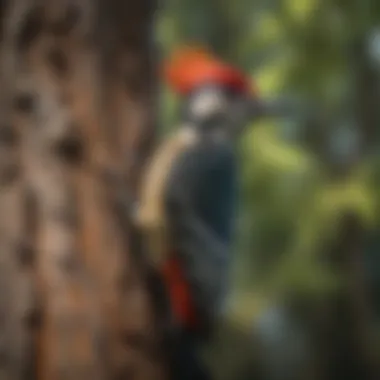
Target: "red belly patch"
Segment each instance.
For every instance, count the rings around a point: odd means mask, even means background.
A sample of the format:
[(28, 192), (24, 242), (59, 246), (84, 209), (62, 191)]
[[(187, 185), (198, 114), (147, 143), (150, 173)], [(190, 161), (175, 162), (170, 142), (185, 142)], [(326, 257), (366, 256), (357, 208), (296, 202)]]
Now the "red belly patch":
[(195, 327), (197, 319), (195, 310), (189, 286), (183, 274), (182, 269), (178, 260), (174, 258), (169, 258), (163, 267), (163, 275), (169, 294), (172, 310), (175, 316), (183, 326), (191, 327)]

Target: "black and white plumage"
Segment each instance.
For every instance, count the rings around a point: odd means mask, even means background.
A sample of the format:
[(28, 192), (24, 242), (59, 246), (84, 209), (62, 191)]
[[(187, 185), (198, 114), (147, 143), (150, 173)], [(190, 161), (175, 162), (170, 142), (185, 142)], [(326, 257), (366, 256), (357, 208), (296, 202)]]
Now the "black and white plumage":
[(204, 325), (211, 325), (222, 309), (229, 281), (230, 253), (238, 194), (238, 166), (235, 142), (247, 124), (257, 118), (271, 113), (276, 114), (276, 107), (258, 100), (236, 90), (213, 83), (206, 83), (190, 92), (183, 102), (180, 126), (173, 136), (164, 141), (151, 161), (143, 186), (138, 213), (139, 225), (146, 231), (147, 241), (151, 240), (150, 250), (159, 257), (158, 263), (164, 261), (166, 256), (175, 251), (190, 288), (197, 313), (204, 321)]

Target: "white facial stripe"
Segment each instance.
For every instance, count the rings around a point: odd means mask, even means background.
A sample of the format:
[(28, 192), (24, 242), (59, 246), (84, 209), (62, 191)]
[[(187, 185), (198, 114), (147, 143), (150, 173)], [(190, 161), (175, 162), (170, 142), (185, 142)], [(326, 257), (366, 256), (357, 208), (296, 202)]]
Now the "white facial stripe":
[(224, 96), (220, 93), (216, 91), (205, 91), (196, 96), (194, 100), (191, 102), (190, 109), (191, 114), (196, 117), (203, 118), (207, 116), (221, 111), (226, 108), (227, 105)]

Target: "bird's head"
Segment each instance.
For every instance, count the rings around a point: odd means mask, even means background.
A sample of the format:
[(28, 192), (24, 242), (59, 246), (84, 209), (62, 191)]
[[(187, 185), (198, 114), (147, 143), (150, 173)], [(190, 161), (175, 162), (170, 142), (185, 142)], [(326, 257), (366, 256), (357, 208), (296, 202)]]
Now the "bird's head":
[(254, 121), (257, 117), (261, 116), (262, 104), (255, 86), (246, 75), (235, 68), (219, 60), (208, 52), (202, 49), (192, 48), (184, 48), (176, 53), (167, 63), (164, 68), (164, 76), (168, 85), (179, 95), (183, 97), (182, 118), (186, 125), (190, 125), (202, 134), (234, 136), (239, 135), (244, 126)]

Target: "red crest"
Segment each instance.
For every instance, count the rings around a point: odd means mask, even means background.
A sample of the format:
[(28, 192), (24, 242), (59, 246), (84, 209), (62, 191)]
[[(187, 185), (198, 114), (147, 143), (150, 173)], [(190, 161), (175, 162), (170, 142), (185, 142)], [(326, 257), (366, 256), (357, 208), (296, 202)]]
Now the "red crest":
[(203, 84), (210, 83), (220, 84), (242, 92), (247, 92), (252, 93), (251, 83), (245, 75), (233, 67), (220, 61), (211, 54), (202, 48), (186, 47), (176, 52), (172, 58), (168, 61), (164, 67), (164, 77), (168, 85), (176, 92), (182, 95), (186, 95), (195, 88)]

